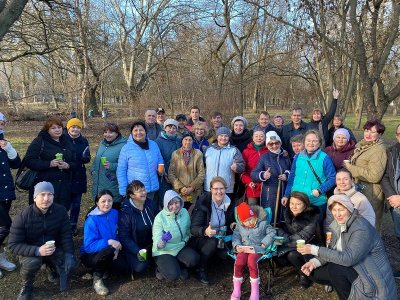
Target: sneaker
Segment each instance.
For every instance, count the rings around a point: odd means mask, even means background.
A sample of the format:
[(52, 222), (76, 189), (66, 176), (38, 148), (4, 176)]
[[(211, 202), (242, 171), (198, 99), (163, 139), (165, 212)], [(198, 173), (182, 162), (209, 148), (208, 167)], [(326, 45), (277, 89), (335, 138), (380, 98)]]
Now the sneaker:
[(332, 293), (333, 291), (333, 287), (330, 285), (325, 285), (325, 291), (328, 293)]
[(393, 275), (395, 279), (400, 279), (400, 271), (396, 271), (398, 272), (394, 272)]
[(205, 269), (200, 269), (197, 274), (197, 279), (202, 283), (208, 285), (210, 283), (209, 280), (208, 275)]
[(0, 269), (2, 269), (8, 271), (12, 271), (16, 269), (16, 265), (8, 260), (7, 259), (4, 252), (3, 252), (1, 253), (0, 254)]
[(109, 291), (107, 287), (105, 286), (103, 281), (102, 278), (97, 278), (99, 277), (94, 276), (93, 282), (93, 286), (96, 293), (100, 296), (104, 296), (108, 295)]
[(299, 283), (301, 287), (302, 288), (304, 289), (308, 289), (309, 288), (311, 284), (311, 280), (306, 276), (301, 274), (299, 279)]

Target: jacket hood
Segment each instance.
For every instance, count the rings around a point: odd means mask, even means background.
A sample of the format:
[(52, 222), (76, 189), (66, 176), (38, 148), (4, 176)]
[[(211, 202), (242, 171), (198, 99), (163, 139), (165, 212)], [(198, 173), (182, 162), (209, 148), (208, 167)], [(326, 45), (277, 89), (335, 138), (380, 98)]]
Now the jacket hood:
[(265, 211), (261, 206), (257, 205), (250, 205), (251, 209), (255, 212), (258, 220), (261, 221), (265, 220), (267, 215)]
[(338, 203), (347, 208), (350, 212), (351, 213), (353, 213), (354, 209), (354, 206), (352, 202), (351, 201), (350, 197), (345, 194), (336, 194), (332, 196), (331, 196), (328, 201), (328, 209), (334, 202)]
[(167, 190), (165, 194), (164, 193), (163, 207), (165, 211), (171, 212), (168, 209), (168, 203), (174, 198), (179, 198), (181, 203), (181, 209), (183, 208), (184, 204), (184, 202), (181, 197), (178, 193), (172, 190)]
[(354, 183), (353, 183), (350, 189), (346, 191), (341, 191), (337, 186), (334, 190), (334, 195), (343, 194), (344, 194), (351, 198), (357, 191), (356, 191)]
[(94, 216), (106, 214), (105, 212), (99, 211), (101, 210), (97, 207), (91, 211), (90, 212), (88, 215), (90, 216)]
[(349, 140), (344, 146), (342, 149), (337, 149), (334, 145), (333, 143), (331, 147), (334, 149), (334, 151), (339, 152), (347, 152), (352, 150), (356, 148), (355, 147), (356, 143), (352, 140)]

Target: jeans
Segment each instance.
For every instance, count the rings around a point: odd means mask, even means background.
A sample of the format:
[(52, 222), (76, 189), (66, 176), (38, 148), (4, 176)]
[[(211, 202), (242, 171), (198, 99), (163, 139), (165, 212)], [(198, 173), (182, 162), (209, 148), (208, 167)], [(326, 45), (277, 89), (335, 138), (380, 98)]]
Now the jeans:
[(391, 208), (390, 210), (392, 218), (394, 224), (394, 228), (395, 234), (398, 240), (400, 241), (400, 208)]
[(0, 247), (8, 235), (10, 230), (10, 228), (12, 221), (9, 215), (9, 213), (11, 206), (11, 201), (4, 201), (0, 202)]
[(76, 229), (79, 217), (81, 202), (82, 196), (81, 192), (80, 194), (73, 194), (75, 193), (71, 194), (71, 200), (70, 217), (70, 221), (72, 228), (73, 232)]
[(155, 261), (157, 265), (158, 270), (163, 276), (166, 280), (173, 281), (179, 279), (181, 273), (181, 269), (180, 264), (187, 268), (195, 267), (198, 263), (200, 258), (197, 252), (189, 247), (184, 247), (176, 256), (165, 254), (155, 257)]

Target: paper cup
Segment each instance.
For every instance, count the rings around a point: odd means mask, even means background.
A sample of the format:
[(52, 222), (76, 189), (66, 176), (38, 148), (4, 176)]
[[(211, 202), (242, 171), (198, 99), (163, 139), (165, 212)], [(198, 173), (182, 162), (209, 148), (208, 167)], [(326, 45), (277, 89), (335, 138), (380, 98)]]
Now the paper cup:
[(332, 233), (330, 232), (326, 232), (326, 240), (330, 240), (332, 235)]
[(45, 243), (45, 244), (50, 247), (55, 247), (55, 241), (54, 240), (50, 240)]
[(343, 164), (345, 165), (346, 164), (351, 162), (348, 160), (343, 160)]
[(147, 260), (147, 251), (146, 249), (143, 249), (139, 250), (139, 258), (142, 262), (143, 261)]
[(107, 160), (107, 158), (105, 157), (101, 157), (100, 161), (101, 159), (101, 164), (104, 165), (106, 164)]
[(164, 164), (158, 164), (158, 172), (160, 173), (164, 173)]
[(63, 158), (63, 154), (61, 153), (57, 153), (56, 152), (55, 157), (57, 160), (62, 160)]
[(296, 245), (299, 249), (300, 248), (305, 246), (305, 240), (300, 239), (296, 241)]

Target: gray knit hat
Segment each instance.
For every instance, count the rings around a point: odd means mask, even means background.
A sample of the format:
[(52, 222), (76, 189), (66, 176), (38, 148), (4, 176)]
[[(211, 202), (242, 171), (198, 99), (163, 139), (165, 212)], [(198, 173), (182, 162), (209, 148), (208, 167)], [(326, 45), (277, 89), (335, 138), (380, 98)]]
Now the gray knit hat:
[(242, 116), (235, 116), (232, 120), (231, 125), (233, 129), (233, 127), (235, 122), (240, 121), (242, 121), (244, 125), (245, 129), (246, 127), (247, 129), (248, 123), (247, 119)]
[(216, 132), (216, 137), (217, 137), (222, 134), (225, 134), (229, 136), (230, 138), (231, 134), (231, 131), (226, 127), (220, 127)]
[(37, 195), (43, 192), (49, 192), (53, 194), (54, 194), (54, 190), (53, 185), (49, 182), (44, 181), (37, 183), (34, 188), (34, 192), (33, 197), (35, 199)]
[(176, 120), (172, 119), (167, 119), (164, 123), (164, 128), (171, 125), (176, 126), (174, 127), (178, 128), (178, 122)]
[(344, 194), (338, 194), (330, 197), (328, 201), (328, 207), (330, 211), (331, 209), (331, 208), (334, 203), (338, 203), (347, 208), (350, 212), (351, 213), (353, 213), (354, 209), (354, 205), (351, 201), (350, 197)]

